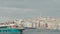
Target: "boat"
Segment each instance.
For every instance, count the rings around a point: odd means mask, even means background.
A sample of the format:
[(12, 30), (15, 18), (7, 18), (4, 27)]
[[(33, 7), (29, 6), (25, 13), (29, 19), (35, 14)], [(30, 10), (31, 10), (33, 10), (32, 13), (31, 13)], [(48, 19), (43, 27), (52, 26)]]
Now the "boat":
[(22, 33), (24, 29), (21, 24), (19, 27), (17, 24), (13, 23), (0, 23), (0, 32), (1, 34), (5, 33), (3, 34), (8, 34), (13, 33), (13, 34), (17, 33), (22, 34)]

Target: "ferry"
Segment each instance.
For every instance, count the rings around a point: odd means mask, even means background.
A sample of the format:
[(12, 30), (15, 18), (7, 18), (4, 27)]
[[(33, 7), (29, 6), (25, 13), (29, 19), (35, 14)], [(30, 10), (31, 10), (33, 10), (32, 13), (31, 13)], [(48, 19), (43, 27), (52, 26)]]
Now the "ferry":
[(22, 34), (22, 33), (24, 29), (25, 28), (21, 25), (18, 26), (16, 23), (0, 23), (0, 34), (11, 34), (11, 33), (15, 34), (19, 33), (17, 34)]

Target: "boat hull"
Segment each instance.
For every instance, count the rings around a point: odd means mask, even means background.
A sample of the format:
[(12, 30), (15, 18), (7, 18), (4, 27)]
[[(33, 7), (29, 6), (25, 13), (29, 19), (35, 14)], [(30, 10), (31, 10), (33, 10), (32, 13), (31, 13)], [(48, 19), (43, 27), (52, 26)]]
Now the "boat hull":
[(0, 28), (0, 34), (13, 34), (11, 33), (16, 34), (18, 34), (16, 33), (22, 34), (22, 31), (24, 30), (21, 29), (9, 28), (10, 29), (6, 28)]

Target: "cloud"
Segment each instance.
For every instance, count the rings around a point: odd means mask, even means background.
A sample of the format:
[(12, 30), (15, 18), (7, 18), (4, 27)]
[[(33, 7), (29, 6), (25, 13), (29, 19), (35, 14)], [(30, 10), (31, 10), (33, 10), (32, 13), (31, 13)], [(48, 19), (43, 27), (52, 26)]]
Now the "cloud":
[[(0, 7), (0, 16), (26, 16), (24, 17), (33, 16), (40, 16), (40, 14), (43, 16), (54, 16), (58, 14), (60, 10), (59, 8), (46, 8), (42, 9), (44, 8), (40, 9), (35, 9), (23, 8), (17, 8), (5, 7)], [(55, 13), (55, 14), (54, 15), (54, 13)]]
[(19, 15), (17, 16), (22, 15), (28, 15), (36, 13), (36, 10), (38, 13), (39, 9), (34, 9), (22, 8), (17, 8), (5, 7), (0, 7), (0, 15), (6, 16), (4, 15), (9, 16), (9, 15), (12, 16), (14, 15), (15, 16)]
[[(23, 17), (23, 16), (25, 17), (29, 17), (33, 16), (31, 17), (36, 16), (40, 16), (41, 13), (43, 16), (60, 16), (58, 15), (60, 12), (59, 13), (60, 10), (60, 1), (59, 3), (60, 0), (58, 0), (55, 2), (52, 1), (54, 0), (27, 0), (29, 1), (25, 0), (21, 2), (19, 1), (21, 0), (17, 0), (13, 1), (15, 0), (11, 1), (13, 0), (5, 1), (2, 0), (0, 4), (0, 16), (15, 16), (20, 17), (18, 16)], [(4, 2), (8, 2), (6, 3), (4, 5)]]

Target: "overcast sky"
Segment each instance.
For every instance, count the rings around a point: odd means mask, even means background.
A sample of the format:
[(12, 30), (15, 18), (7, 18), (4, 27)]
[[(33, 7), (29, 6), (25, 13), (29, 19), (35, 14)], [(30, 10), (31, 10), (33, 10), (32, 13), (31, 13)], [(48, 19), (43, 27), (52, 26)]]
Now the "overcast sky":
[(56, 17), (60, 17), (60, 0), (0, 0), (0, 16), (6, 18), (4, 17), (15, 18), (13, 17), (20, 18), (31, 18), (41, 16), (47, 16)]

